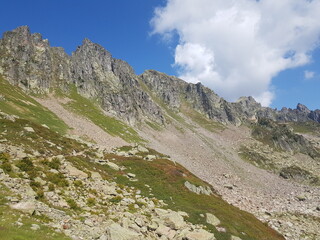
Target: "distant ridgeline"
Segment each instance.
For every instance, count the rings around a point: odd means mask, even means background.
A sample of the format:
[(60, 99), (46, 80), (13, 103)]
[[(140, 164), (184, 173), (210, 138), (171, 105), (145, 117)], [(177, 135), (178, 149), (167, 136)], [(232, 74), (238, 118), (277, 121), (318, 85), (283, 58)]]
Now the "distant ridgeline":
[(245, 122), (256, 122), (258, 118), (266, 118), (283, 122), (291, 121), (298, 122), (314, 121), (320, 123), (320, 110), (311, 111), (305, 106), (299, 103), (296, 109), (290, 109), (284, 108), (280, 111), (263, 107), (251, 97), (243, 97), (233, 103), (228, 102), (200, 83), (194, 84), (186, 82), (173, 76), (169, 76), (153, 70), (148, 70), (137, 76), (130, 65), (124, 61), (112, 57), (110, 53), (101, 46), (85, 38), (82, 44), (70, 56), (60, 47), (51, 47), (47, 39), (43, 39), (40, 33), (31, 34), (28, 26), (22, 26), (12, 31), (5, 32), (0, 40), (0, 74), (12, 84), (20, 87), (25, 91), (39, 94), (48, 93), (57, 89), (67, 91), (74, 85), (78, 93), (87, 98), (96, 100), (105, 111), (132, 125), (144, 121), (151, 121), (161, 124), (166, 124), (169, 112), (180, 113), (183, 108), (188, 108), (202, 114), (207, 118), (225, 124), (239, 125)]

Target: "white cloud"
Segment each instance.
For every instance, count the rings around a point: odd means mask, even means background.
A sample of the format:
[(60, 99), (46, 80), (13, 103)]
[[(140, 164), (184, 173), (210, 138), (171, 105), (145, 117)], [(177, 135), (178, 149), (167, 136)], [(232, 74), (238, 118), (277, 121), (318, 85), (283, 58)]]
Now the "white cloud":
[(274, 97), (271, 84), (271, 79), (281, 71), (303, 65), (310, 61), (312, 51), (319, 45), (320, 27), (320, 0), (262, 0), (258, 1), (252, 0), (167, 0), (166, 6), (157, 8), (151, 23), (154, 33), (162, 34), (166, 39), (174, 34), (178, 34), (179, 42), (175, 50), (175, 65), (178, 69), (181, 78), (191, 82), (196, 82), (200, 81), (227, 99), (233, 101), (242, 96), (253, 96), (264, 105), (269, 105)]
[(305, 79), (310, 79), (314, 78), (315, 74), (315, 72), (310, 71), (306, 70), (305, 72), (304, 70), (304, 75)]

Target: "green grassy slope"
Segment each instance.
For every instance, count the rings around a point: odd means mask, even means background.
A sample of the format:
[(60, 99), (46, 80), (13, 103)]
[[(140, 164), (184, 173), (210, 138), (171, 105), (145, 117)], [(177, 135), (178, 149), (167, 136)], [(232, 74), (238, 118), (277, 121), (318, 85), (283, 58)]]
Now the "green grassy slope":
[[(239, 236), (244, 240), (250, 240), (257, 239), (261, 240), (284, 239), (281, 235), (274, 231), (258, 220), (252, 215), (237, 208), (223, 201), (220, 196), (214, 195), (209, 196), (205, 195), (198, 195), (188, 190), (184, 185), (185, 181), (188, 181), (195, 185), (201, 185), (203, 186), (208, 185), (180, 165), (164, 159), (159, 159), (151, 162), (136, 158), (126, 158), (113, 155), (108, 157), (116, 158), (119, 164), (124, 166), (131, 172), (137, 175), (138, 181), (134, 182), (130, 181), (119, 172), (116, 181), (121, 184), (132, 186), (142, 190), (143, 195), (150, 195), (149, 188), (145, 186), (146, 182), (152, 189), (152, 193), (156, 198), (164, 200), (168, 204), (168, 208), (175, 210), (179, 210), (187, 212), (189, 216), (188, 220), (193, 223), (204, 224), (213, 232), (218, 240), (229, 240), (231, 235)], [(217, 216), (221, 221), (221, 226), (227, 229), (227, 233), (218, 232), (213, 226), (206, 224), (205, 218), (201, 217), (200, 214), (211, 213)]]
[[(8, 142), (16, 146), (21, 146), (28, 150), (32, 153), (32, 150), (37, 151), (41, 154), (56, 155), (62, 154), (67, 155), (72, 154), (73, 151), (79, 152), (85, 149), (83, 145), (71, 139), (65, 137), (60, 134), (40, 125), (28, 120), (22, 119), (18, 119), (14, 121), (15, 122), (5, 119), (0, 119), (0, 139), (4, 142)], [(25, 127), (31, 127), (35, 132), (29, 132), (25, 130)]]
[(10, 84), (0, 76), (0, 93), (1, 97), (0, 102), (0, 110), (8, 114), (15, 115), (39, 124), (45, 124), (51, 129), (60, 133), (66, 133), (68, 126), (60, 119), (53, 113), (41, 105), (31, 97), (24, 93), (21, 89)]
[(135, 130), (119, 120), (109, 116), (105, 115), (100, 107), (95, 102), (84, 97), (77, 93), (76, 89), (74, 86), (70, 88), (70, 93), (68, 93), (63, 95), (73, 100), (66, 104), (65, 103), (66, 108), (90, 120), (95, 124), (111, 135), (120, 137), (128, 142), (141, 142), (143, 141)]
[[(229, 240), (231, 235), (239, 236), (243, 240), (283, 240), (282, 236), (258, 220), (252, 215), (224, 202), (218, 195), (198, 195), (189, 191), (184, 186), (185, 181), (188, 181), (195, 185), (207, 186), (208, 184), (202, 181), (180, 165), (166, 159), (164, 155), (157, 153), (153, 150), (149, 152), (162, 157), (165, 159), (158, 159), (150, 162), (137, 157), (123, 157), (113, 154), (106, 154), (105, 159), (113, 160), (117, 164), (127, 167), (125, 171), (115, 171), (107, 166), (98, 164), (92, 161), (94, 154), (93, 150), (88, 149), (74, 140), (65, 138), (49, 129), (43, 127), (27, 120), (20, 119), (13, 122), (2, 118), (0, 133), (1, 131), (0, 140), (5, 138), (10, 144), (17, 145), (23, 145), (25, 148), (37, 150), (46, 155), (56, 154), (62, 154), (77, 167), (85, 171), (99, 171), (104, 178), (122, 185), (132, 187), (136, 187), (142, 191), (142, 195), (150, 197), (154, 196), (168, 204), (168, 208), (184, 211), (189, 214), (188, 220), (194, 223), (206, 224), (205, 218), (201, 217), (199, 214), (212, 213), (218, 217), (221, 221), (221, 226), (227, 229), (226, 233), (218, 232), (213, 226), (207, 225), (208, 229), (214, 232), (218, 240)], [(131, 181), (125, 176), (128, 172), (136, 174), (138, 181), (135, 182)], [(6, 230), (2, 228), (0, 231), (8, 231), (19, 236), (20, 230)], [(24, 130), (25, 126), (33, 127), (34, 132), (28, 132)], [(78, 152), (83, 152), (78, 156), (71, 156), (74, 149)], [(147, 184), (152, 188), (151, 192), (145, 184)], [(124, 150), (131, 150), (128, 148), (121, 148)], [(37, 236), (31, 235), (35, 240)], [(24, 239), (28, 239), (29, 235), (26, 236)], [(8, 222), (13, 222), (8, 218)]]
[(320, 135), (320, 124), (315, 122), (292, 122), (288, 125), (291, 127), (292, 127), (293, 131), (297, 133), (305, 134), (309, 134), (314, 135), (319, 137)]

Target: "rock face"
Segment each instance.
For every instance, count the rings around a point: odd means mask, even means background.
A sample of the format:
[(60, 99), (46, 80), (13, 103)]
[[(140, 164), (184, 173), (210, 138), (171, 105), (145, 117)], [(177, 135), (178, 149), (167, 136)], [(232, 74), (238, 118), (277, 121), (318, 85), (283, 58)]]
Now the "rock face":
[(320, 110), (311, 111), (302, 104), (298, 104), (297, 109), (290, 109), (284, 108), (280, 111), (262, 107), (251, 97), (243, 97), (233, 104), (228, 102), (200, 83), (194, 84), (188, 83), (182, 80), (150, 69), (138, 77), (130, 65), (122, 60), (114, 59), (109, 52), (99, 45), (85, 38), (82, 44), (69, 56), (61, 47), (50, 47), (48, 40), (42, 38), (41, 34), (37, 33), (31, 34), (28, 26), (22, 26), (12, 31), (6, 32), (0, 40), (0, 73), (11, 83), (20, 87), (26, 91), (30, 91), (44, 93), (48, 92), (53, 88), (69, 89), (72, 83), (76, 88), (77, 92), (86, 97), (97, 100), (106, 112), (123, 120), (133, 125), (142, 120), (150, 120), (161, 124), (165, 123), (166, 110), (160, 106), (162, 101), (169, 109), (177, 112), (181, 111), (181, 108), (186, 106), (208, 118), (225, 124), (229, 123), (238, 125), (246, 121), (254, 121), (260, 117), (268, 118), (279, 121), (313, 121), (320, 122)]
[(40, 92), (40, 93), (47, 92), (52, 88), (59, 87), (66, 90), (72, 84), (76, 85), (77, 92), (88, 98), (98, 99), (103, 109), (107, 112), (124, 120), (129, 123), (133, 124), (137, 121), (145, 117), (159, 123), (163, 123), (163, 117), (160, 108), (153, 102), (148, 94), (142, 89), (132, 68), (124, 61), (112, 58), (111, 54), (101, 46), (86, 39), (83, 42), (71, 56), (67, 55), (62, 48), (50, 47), (48, 40), (43, 39), (39, 33), (31, 34), (28, 26), (22, 26), (10, 32), (4, 33), (3, 37), (0, 41), (0, 74), (4, 75), (9, 82), (18, 86), (27, 91)]
[(284, 151), (293, 152), (300, 152), (308, 155), (314, 158), (320, 156), (316, 148), (305, 138), (301, 135), (296, 134), (292, 131), (284, 124), (278, 124), (272, 120), (266, 119), (260, 119), (257, 125), (253, 129), (252, 136), (259, 140), (263, 141), (276, 149), (280, 149)]
[(28, 26), (22, 26), (10, 32), (3, 33), (3, 37), (0, 41), (0, 52), (1, 56), (0, 63), (0, 73), (5, 75), (12, 84), (17, 85), (26, 90), (31, 89), (42, 91), (47, 91), (58, 82), (71, 79), (70, 68), (70, 59), (63, 49), (61, 48), (50, 47), (48, 40), (42, 38), (42, 37), (39, 33), (31, 34)]
[(320, 122), (320, 110), (311, 111), (305, 106), (299, 103), (296, 108), (297, 109), (283, 108), (277, 113), (276, 120), (281, 121), (291, 121), (298, 122), (313, 121)]
[(210, 89), (205, 87), (200, 83), (194, 84), (188, 83), (175, 77), (171, 77), (159, 72), (152, 70), (147, 70), (141, 76), (141, 78), (146, 85), (165, 103), (173, 109), (178, 110), (181, 106), (186, 105), (206, 116), (208, 118), (219, 122), (226, 123), (240, 124), (241, 122), (242, 115), (237, 113), (236, 109), (233, 105), (217, 95)]
[(230, 123), (238, 125), (246, 121), (255, 121), (259, 118), (267, 118), (276, 121), (286, 122), (291, 121), (314, 121), (319, 122), (320, 118), (320, 110), (311, 111), (305, 106), (301, 104), (298, 104), (296, 109), (290, 109), (284, 108), (280, 111), (263, 107), (251, 97), (242, 97), (236, 102), (232, 103), (228, 102), (214, 93), (211, 89), (207, 88), (200, 83), (194, 84), (188, 83), (182, 80), (172, 76), (168, 76), (162, 73), (152, 70), (147, 70), (140, 76), (143, 81), (153, 93), (165, 103), (173, 109), (178, 110), (184, 104), (188, 104), (193, 109), (201, 113), (208, 118), (223, 123)]
[(208, 187), (198, 186), (198, 187), (194, 185), (187, 181), (184, 184), (187, 189), (195, 193), (200, 194), (210, 195), (212, 194), (212, 190), (207, 186)]

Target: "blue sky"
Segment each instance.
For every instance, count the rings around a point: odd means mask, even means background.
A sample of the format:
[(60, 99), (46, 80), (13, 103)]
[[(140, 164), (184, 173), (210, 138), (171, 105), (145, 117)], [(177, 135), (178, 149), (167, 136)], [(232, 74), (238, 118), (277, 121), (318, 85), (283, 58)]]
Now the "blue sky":
[[(22, 25), (28, 25), (32, 32), (40, 32), (44, 38), (48, 38), (52, 46), (61, 46), (70, 54), (82, 41), (86, 37), (106, 48), (115, 57), (125, 60), (134, 67), (136, 73), (140, 74), (146, 69), (153, 69), (182, 77), (191, 82), (200, 80), (215, 91), (229, 100), (233, 100), (242, 95), (266, 96), (271, 106), (279, 109), (283, 106), (294, 108), (299, 101), (311, 109), (320, 108), (319, 94), (320, 86), (320, 51), (317, 47), (307, 54), (313, 59), (302, 64), (297, 64), (292, 61), (287, 63), (286, 67), (275, 65), (272, 61), (261, 64), (246, 65), (241, 63), (250, 61), (247, 54), (241, 55), (244, 48), (246, 54), (252, 49), (245, 49), (245, 43), (250, 35), (242, 35), (241, 28), (250, 29), (251, 25), (246, 25), (246, 19), (242, 19), (241, 25), (230, 22), (228, 18), (230, 11), (223, 3), (229, 0), (190, 0), (186, 1), (178, 0), (112, 0), (70, 1), (62, 0), (50, 1), (46, 0), (38, 1), (7, 0), (2, 3), (0, 15), (0, 32), (11, 30)], [(260, 5), (252, 6), (251, 0), (239, 0), (243, 5), (234, 7), (237, 18), (244, 12), (252, 18), (247, 18), (248, 22), (255, 20), (256, 12), (263, 16), (264, 10), (270, 12), (270, 6)], [(209, 19), (213, 24), (216, 19), (212, 19), (210, 14), (218, 8), (232, 31), (223, 32), (214, 25), (202, 27), (196, 24)], [(280, 48), (263, 40), (271, 38), (273, 44), (277, 39), (277, 31), (271, 36), (261, 33), (257, 39), (265, 44), (267, 52)], [(220, 45), (211, 42), (227, 44), (229, 39), (223, 37), (236, 30), (240, 31), (239, 38), (231, 37), (235, 42), (224, 50)], [(301, 44), (302, 40), (298, 39), (292, 48), (298, 51), (307, 51), (305, 45)], [(294, 13), (286, 11), (282, 17), (289, 21), (294, 20)], [(229, 49), (234, 54), (235, 60), (229, 61), (226, 55)], [(311, 20), (317, 9), (313, 6), (309, 14)], [(277, 19), (277, 12), (282, 6), (277, 9), (273, 9), (275, 22)], [(259, 59), (259, 48), (256, 52), (251, 53)], [(163, 7), (155, 14), (155, 7)], [(309, 36), (318, 33), (315, 29)], [(273, 69), (266, 73), (262, 69)], [(304, 77), (307, 70), (309, 79)], [(208, 75), (201, 72), (208, 70)], [(281, 47), (281, 50), (290, 49)], [(273, 61), (280, 60), (275, 57)], [(201, 8), (201, 3), (206, 9)], [(292, 39), (287, 39), (290, 44)], [(219, 6), (211, 3), (219, 3)], [(295, 63), (299, 67), (293, 67)], [(184, 24), (188, 24), (186, 29)]]

